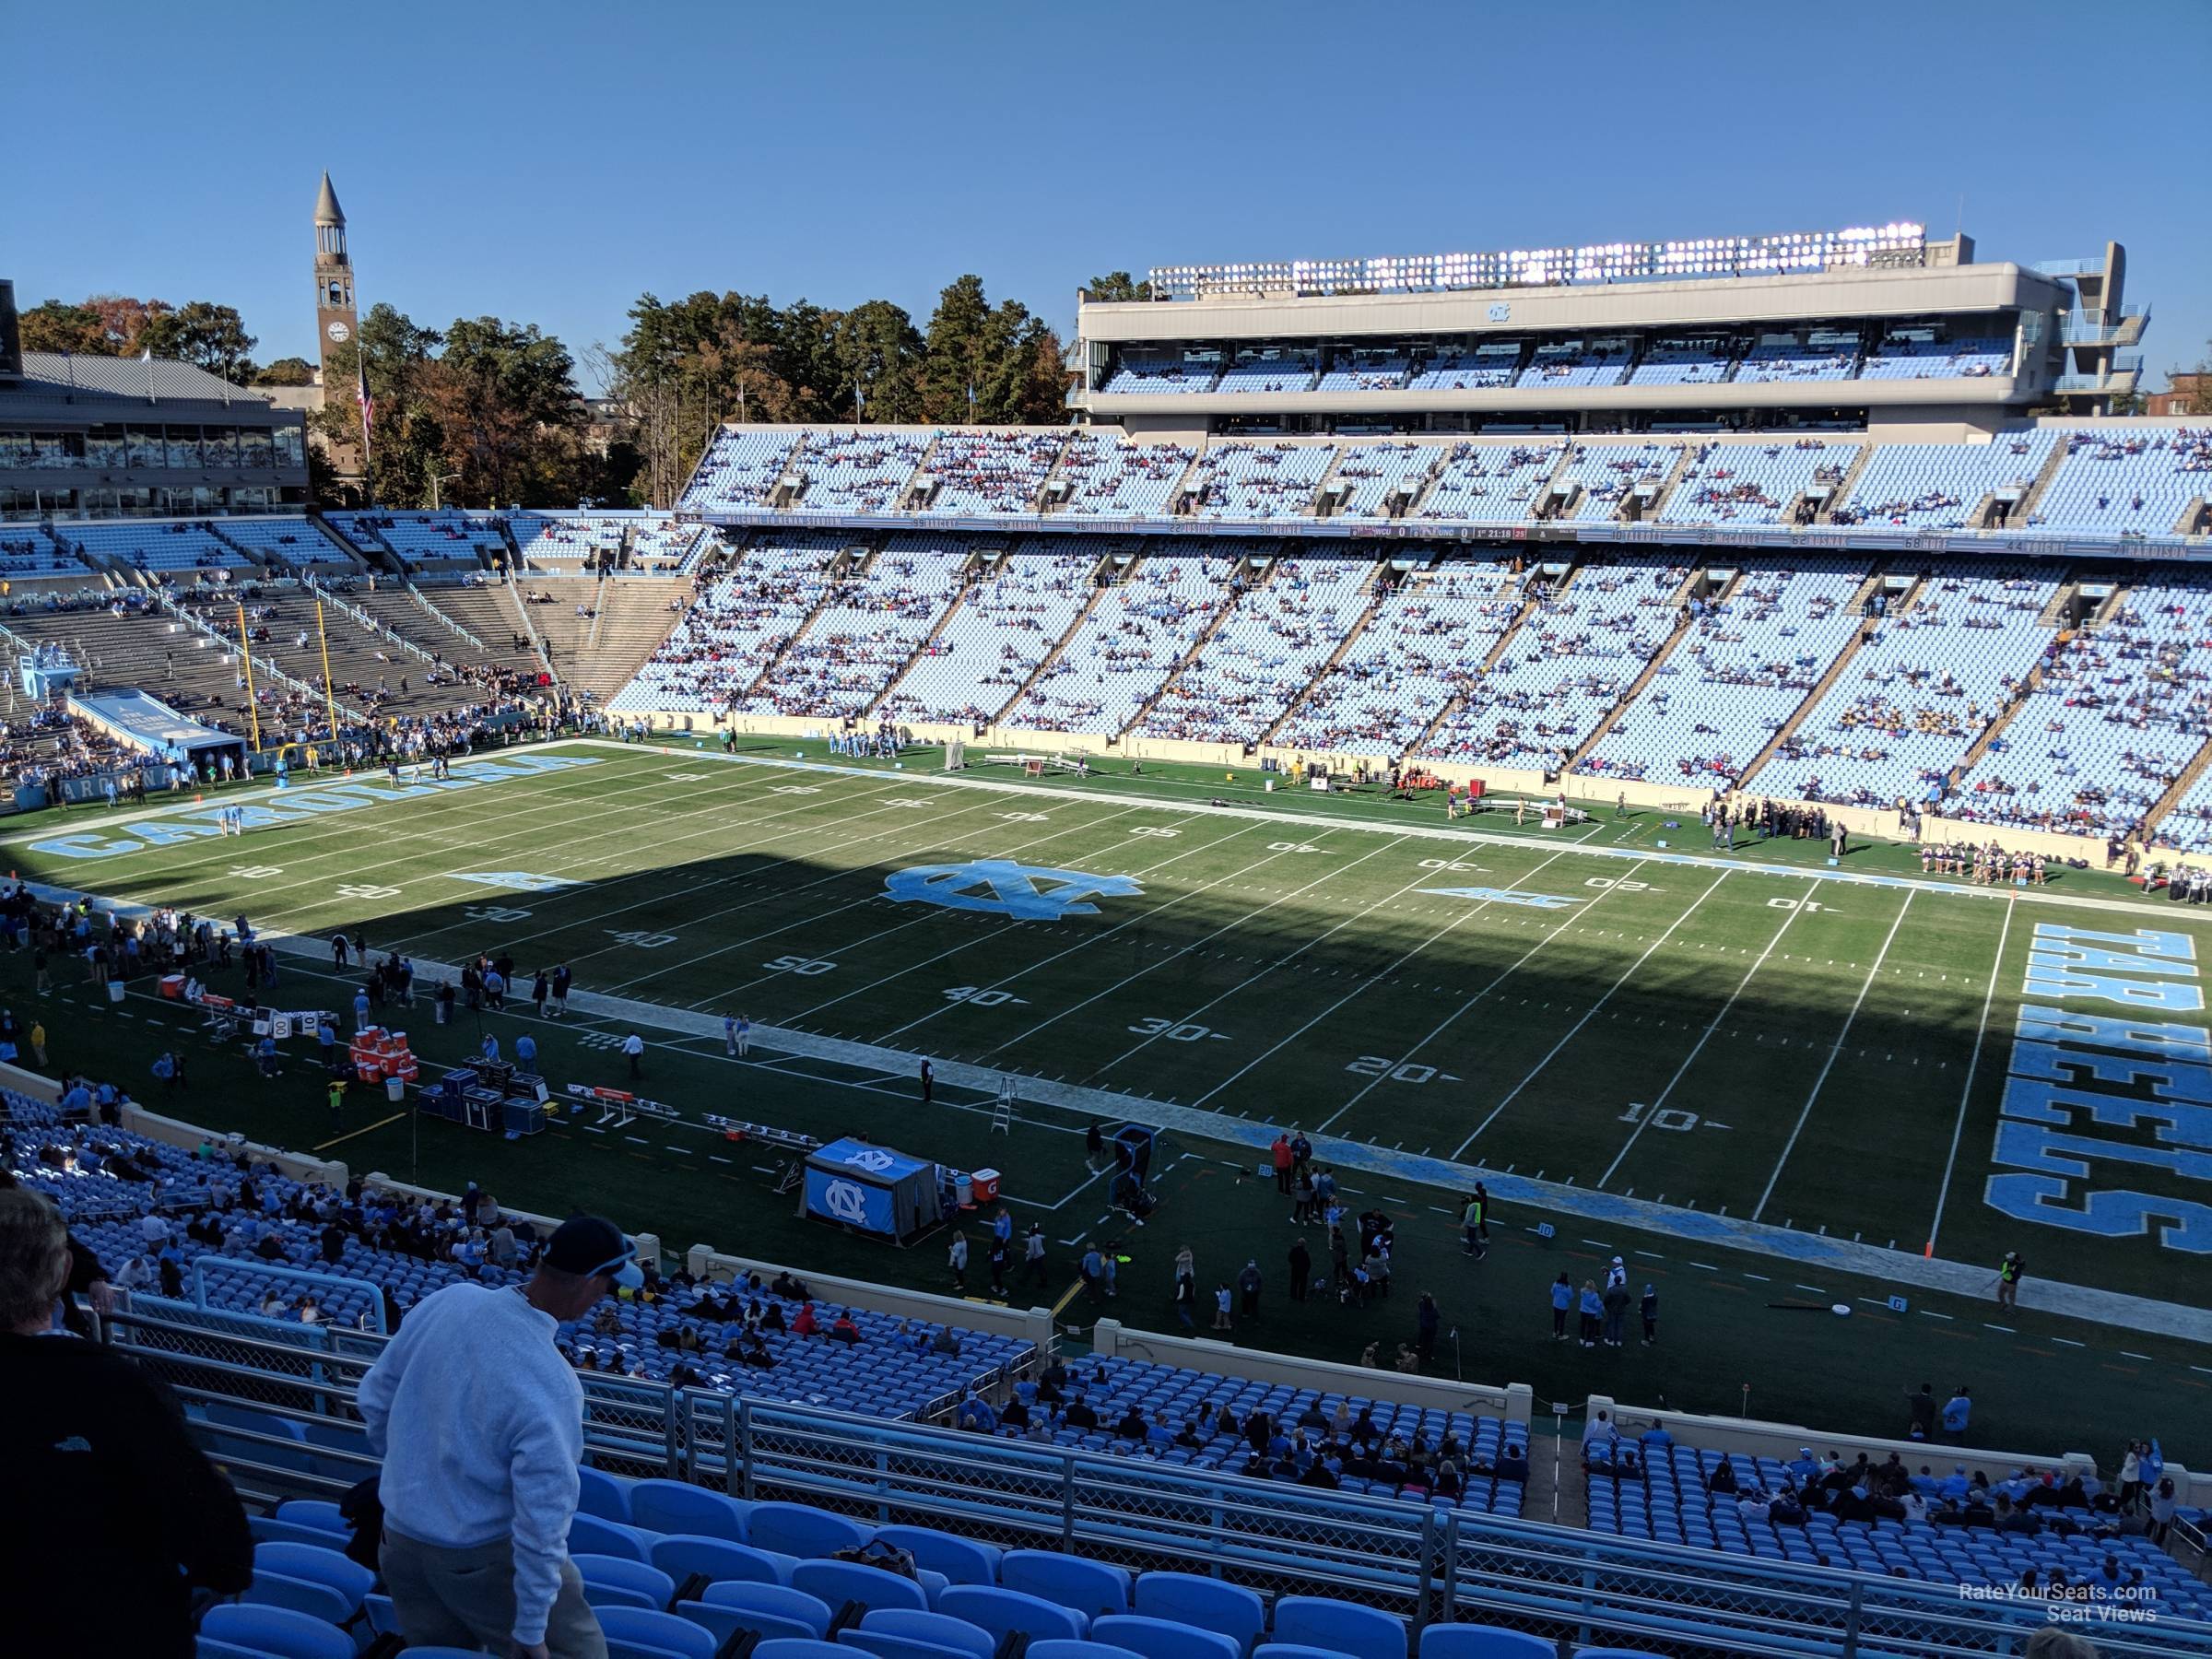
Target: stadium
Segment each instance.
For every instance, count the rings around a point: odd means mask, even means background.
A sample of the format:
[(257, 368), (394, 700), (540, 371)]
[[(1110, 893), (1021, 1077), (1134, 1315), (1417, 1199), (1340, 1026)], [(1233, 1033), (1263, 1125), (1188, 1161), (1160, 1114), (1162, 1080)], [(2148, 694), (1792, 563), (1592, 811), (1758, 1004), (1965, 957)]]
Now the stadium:
[[(27, 347), (32, 312), (0, 281), (0, 617), (12, 798), (0, 923), (0, 1138), (8, 1186), (52, 1202), (0, 1212), (0, 1281), (26, 1229), (66, 1226), (68, 1280), (36, 1288), (0, 1384), (22, 1490), (97, 1510), (25, 1356), (79, 1342), (176, 1405), (221, 1524), (165, 1564), (183, 1647), (65, 1598), (21, 1624), (25, 1653), (195, 1653), (209, 1659), (506, 1651), (776, 1659), (1567, 1659), (2210, 1653), (2212, 1041), (2202, 986), (2212, 851), (2212, 417), (2141, 415), (2149, 308), (2126, 297), (2127, 253), (2020, 264), (1904, 221), (1541, 249), (1165, 266), (1078, 300), (1053, 423), (897, 419), (712, 409), (658, 505), (462, 504), (380, 500), (374, 451), (411, 430), (371, 382), (344, 213), (327, 173), (312, 209), (315, 380), (275, 394), (189, 361)], [(517, 1457), (496, 1541), (432, 1535), (547, 1359), (582, 1396), (580, 1439)], [(512, 1633), (463, 1614), (453, 1561), (488, 1547)], [(441, 1390), (478, 1412), (425, 1451), (405, 1427)], [(514, 1288), (540, 1322), (526, 1362), (500, 1347)], [(100, 1474), (112, 1504), (158, 1503), (147, 1466)]]

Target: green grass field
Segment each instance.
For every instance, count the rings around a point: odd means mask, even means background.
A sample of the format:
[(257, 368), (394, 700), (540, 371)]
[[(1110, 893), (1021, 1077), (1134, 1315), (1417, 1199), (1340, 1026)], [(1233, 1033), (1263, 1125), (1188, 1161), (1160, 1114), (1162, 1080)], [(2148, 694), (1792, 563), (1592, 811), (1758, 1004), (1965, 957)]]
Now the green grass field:
[[(1914, 1288), (1907, 1315), (1887, 1312), (1883, 1275), (1808, 1268), (1763, 1231), (1683, 1250), (1666, 1218), (1717, 1217), (1981, 1265), (2018, 1247), (2040, 1277), (2201, 1305), (2203, 1255), (2168, 1247), (2157, 1218), (2135, 1236), (2098, 1237), (2013, 1218), (1984, 1200), (2035, 926), (2203, 933), (2191, 915), (2088, 871), (2020, 896), (1922, 879), (1903, 849), (1856, 850), (1831, 871), (1821, 844), (1750, 842), (1718, 857), (1699, 823), (1648, 814), (1547, 832), (1496, 813), (1447, 831), (1438, 803), (1261, 793), (1255, 777), (1171, 770), (976, 788), (875, 763), (798, 770), (758, 755), (580, 744), (535, 753), (582, 763), (448, 791), (315, 783), (284, 793), (281, 822), (222, 839), (189, 834), (189, 809), (51, 818), (9, 838), (9, 865), (36, 881), (310, 935), (345, 926), (427, 964), (509, 950), (524, 969), (566, 960), (580, 988), (651, 1006), (599, 1012), (546, 1042), (554, 1081), (620, 1081), (612, 1045), (633, 1018), (653, 1045), (642, 1093), (830, 1135), (850, 1128), (961, 1165), (998, 1164), (1015, 1198), (1046, 1215), (1058, 1258), (1116, 1226), (1080, 1157), (1086, 1118), (1177, 1111), (1161, 1218), (1132, 1247), (1140, 1263), (1188, 1236), (1225, 1277), (1250, 1253), (1273, 1269), (1288, 1243), (1287, 1207), (1248, 1172), (1253, 1125), (1294, 1123), (1346, 1144), (1347, 1187), (1420, 1218), (1400, 1275), (1430, 1275), (1465, 1335), (1468, 1375), (1730, 1411), (1748, 1381), (1758, 1414), (1894, 1432), (1894, 1390), (1957, 1356), (2051, 1449), (2081, 1439), (2079, 1404), (2123, 1374), (2183, 1417), (2202, 1414), (2203, 1347)], [(540, 1208), (598, 1201), (676, 1247), (699, 1240), (874, 1277), (933, 1283), (935, 1249), (894, 1253), (794, 1222), (751, 1163), (690, 1124), (594, 1138), (581, 1123), (517, 1146), (431, 1122), (419, 1129), (425, 1179), (488, 1175)], [(1547, 1343), (1542, 1285), (1562, 1267), (1581, 1278), (1611, 1248), (1665, 1280), (1665, 1354), (1616, 1356), (1618, 1376)], [(266, 1084), (240, 1077), (182, 1115), (304, 1146), (334, 1138), (308, 1085)], [(1451, 1185), (1426, 1186), (1428, 1158), (1537, 1182), (1500, 1213), (1502, 1246), (1477, 1270), (1457, 1257)], [(2170, 1208), (2203, 1199), (2194, 1164), (2141, 1127), (2083, 1167)], [(988, 1089), (950, 1085), (925, 1116), (910, 1078), (920, 1054), (1025, 1078), (1015, 1133), (988, 1134)], [(407, 1124), (363, 1112), (334, 1157), (405, 1174)], [(128, 1055), (184, 1038), (182, 1020), (135, 1002), (139, 1018), (100, 1037)], [(725, 1009), (794, 1034), (729, 1065), (714, 1023)], [(1349, 1358), (1332, 1314), (1239, 1337)], [(300, 959), (287, 1006), (344, 1006), (325, 956)], [(433, 1031), (415, 1022), (418, 1050), (457, 1059), (477, 1030)], [(1135, 1324), (1160, 1324), (1165, 1295), (1114, 1309)], [(2005, 1377), (2015, 1347), (2038, 1356), (2035, 1384)], [(71, 1018), (106, 1019), (69, 977)], [(1862, 1307), (1852, 1322), (1802, 1311), (1833, 1300)]]

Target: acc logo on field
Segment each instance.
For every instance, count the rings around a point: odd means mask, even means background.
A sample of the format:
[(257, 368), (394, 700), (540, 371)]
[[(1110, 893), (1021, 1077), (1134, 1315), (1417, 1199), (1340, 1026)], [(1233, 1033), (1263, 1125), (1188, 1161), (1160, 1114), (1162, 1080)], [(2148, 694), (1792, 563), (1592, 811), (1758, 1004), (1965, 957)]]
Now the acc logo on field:
[(546, 892), (574, 885), (571, 881), (561, 878), (517, 871), (500, 871), (497, 872), (456, 873), (453, 878), (491, 887), (526, 892)]
[(839, 1220), (860, 1224), (866, 1222), (866, 1202), (864, 1189), (852, 1182), (833, 1180), (825, 1184), (822, 1194), (822, 1204)]
[(1425, 894), (1462, 898), (1502, 904), (1544, 909), (1564, 908), (1579, 901), (1570, 897), (1525, 892), (1485, 887), (1463, 887), (1419, 890)]
[(1127, 876), (1099, 876), (1078, 871), (1027, 865), (1009, 860), (977, 860), (966, 864), (915, 866), (886, 877), (887, 895), (897, 901), (917, 901), (955, 909), (999, 913), (1018, 919), (1055, 921), (1067, 916), (1098, 914), (1093, 898), (1142, 895), (1143, 888)]

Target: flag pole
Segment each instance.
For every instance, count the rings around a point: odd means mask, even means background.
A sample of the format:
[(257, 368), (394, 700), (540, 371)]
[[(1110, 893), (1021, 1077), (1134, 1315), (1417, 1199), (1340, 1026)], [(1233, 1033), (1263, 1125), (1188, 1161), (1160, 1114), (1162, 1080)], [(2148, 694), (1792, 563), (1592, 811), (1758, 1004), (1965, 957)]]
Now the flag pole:
[(327, 641), (324, 624), (323, 601), (319, 596), (316, 601), (318, 636), (325, 690), (326, 711), (333, 740), (336, 738), (339, 729), (333, 696), (332, 679), (327, 653)]
[(257, 700), (254, 693), (247, 619), (242, 606), (242, 600), (236, 603), (241, 652), (250, 717), (253, 749), (256, 755), (263, 750), (259, 728)]

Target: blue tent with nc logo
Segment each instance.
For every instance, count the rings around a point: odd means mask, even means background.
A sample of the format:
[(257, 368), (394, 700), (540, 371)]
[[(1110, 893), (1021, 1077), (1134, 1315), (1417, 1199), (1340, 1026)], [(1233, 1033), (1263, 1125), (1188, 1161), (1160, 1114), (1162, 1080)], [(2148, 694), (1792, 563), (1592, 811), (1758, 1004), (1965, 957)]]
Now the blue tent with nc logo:
[(856, 1231), (901, 1242), (942, 1219), (937, 1164), (858, 1139), (845, 1138), (826, 1145), (807, 1156), (802, 1192), (801, 1215), (835, 1223)]

